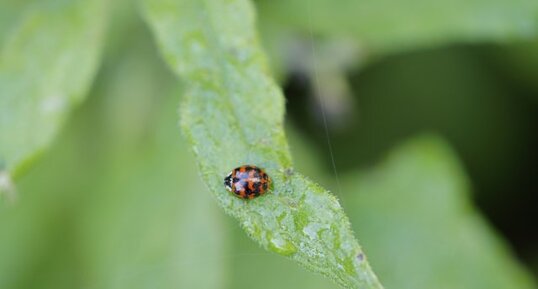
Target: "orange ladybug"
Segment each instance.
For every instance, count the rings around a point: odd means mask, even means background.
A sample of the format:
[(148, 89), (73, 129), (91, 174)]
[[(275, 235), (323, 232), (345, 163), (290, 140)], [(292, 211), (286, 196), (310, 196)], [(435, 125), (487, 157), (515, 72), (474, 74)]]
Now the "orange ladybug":
[(243, 165), (232, 170), (224, 179), (224, 184), (227, 190), (233, 193), (238, 197), (244, 199), (252, 199), (266, 193), (271, 184), (271, 180), (264, 170), (253, 165)]

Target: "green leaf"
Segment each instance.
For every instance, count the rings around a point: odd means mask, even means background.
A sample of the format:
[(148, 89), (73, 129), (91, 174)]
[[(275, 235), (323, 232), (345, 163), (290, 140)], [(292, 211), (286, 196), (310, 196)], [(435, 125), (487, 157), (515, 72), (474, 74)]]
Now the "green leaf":
[[(85, 261), (93, 275), (94, 288), (183, 288), (222, 289), (226, 288), (230, 268), (227, 264), (226, 254), (229, 243), (223, 216), (208, 194), (199, 194), (205, 190), (195, 171), (188, 169), (193, 160), (178, 134), (174, 134), (177, 98), (166, 92), (169, 101), (153, 101), (149, 99), (156, 94), (147, 94), (143, 88), (140, 94), (132, 90), (132, 81), (124, 89), (132, 94), (122, 93), (123, 101), (118, 101), (118, 105), (151, 103), (156, 107), (148, 111), (140, 107), (142, 112), (154, 112), (147, 120), (155, 124), (134, 130), (128, 121), (123, 124), (124, 131), (119, 131), (119, 126), (114, 129), (120, 136), (125, 130), (130, 131), (123, 140), (135, 142), (142, 132), (150, 143), (128, 151), (129, 144), (115, 145), (108, 153), (107, 163), (99, 182), (92, 192), (94, 200), (86, 206), (81, 219), (86, 220), (81, 226)], [(104, 95), (107, 100), (115, 97), (109, 93), (121, 92), (113, 87)], [(120, 122), (127, 115), (120, 114), (112, 118)], [(140, 66), (138, 76), (147, 75), (146, 71)], [(159, 123), (154, 123), (160, 114), (164, 114)], [(135, 118), (139, 116), (132, 112), (127, 114)], [(132, 63), (124, 63), (129, 67), (133, 68)]]
[(17, 23), (16, 19), (18, 19), (21, 15), (27, 8), (30, 1), (8, 0), (2, 0), (1, 4), (0, 15), (0, 48), (3, 44), (7, 33), (8, 34), (11, 29), (12, 30)]
[(108, 1), (100, 0), (57, 1), (51, 0), (27, 5), (16, 25), (12, 26), (2, 42), (0, 58), (0, 138), (0, 173), (4, 180), (4, 185), (21, 173), (22, 169), (44, 149), (51, 141), (71, 109), (82, 100), (87, 91), (97, 67), (103, 38), (105, 6)]
[(369, 259), (388, 288), (407, 289), (435, 288), (490, 289), (517, 288), (522, 289), (538, 288), (531, 277), (515, 259), (505, 243), (504, 244), (470, 202), (468, 179), (461, 173), (463, 169), (450, 148), (441, 140), (432, 136), (418, 138), (407, 143), (390, 154), (387, 160), (375, 169), (366, 173), (352, 174), (343, 179), (343, 185), (346, 191), (352, 193), (346, 199), (355, 228), (360, 229), (362, 243), (369, 253)]
[[(509, 76), (511, 80), (515, 80), (518, 84), (521, 83), (528, 86), (535, 92), (538, 91), (538, 38), (536, 38), (532, 41), (514, 43), (510, 45), (500, 46), (494, 47), (490, 53), (490, 57), (504, 69), (505, 75)], [(538, 93), (529, 93), (529, 97), (533, 98), (534, 101), (538, 101)]]
[(138, 36), (124, 40), (118, 49), (124, 52), (116, 57), (107, 57), (90, 97), (69, 121), (50, 150), (36, 166), (17, 183), (21, 197), (15, 206), (0, 206), (0, 288), (20, 289), (25, 288), (55, 289), (90, 288), (108, 289), (117, 288), (171, 288), (221, 289), (228, 288), (229, 265), (228, 260), (229, 238), (221, 210), (212, 202), (209, 194), (202, 194), (204, 185), (190, 165), (195, 161), (178, 133), (176, 124), (178, 95), (174, 78), (160, 59), (144, 24), (135, 14), (126, 16), (128, 21), (139, 20), (128, 24), (128, 29)]
[(350, 0), (339, 1), (337, 6), (330, 0), (267, 0), (257, 2), (262, 24), (298, 31), (307, 35), (311, 32), (318, 36), (329, 36), (352, 37), (365, 49), (370, 53), (444, 44), (455, 42), (502, 41), (514, 39), (529, 38), (538, 36), (538, 2), (531, 0), (516, 0), (512, 1), (496, 0), (460, 0), (450, 1), (432, 0), (393, 1), (389, 0), (366, 0), (362, 1)]
[[(186, 82), (187, 90), (180, 112), (182, 127), (191, 144), (204, 180), (222, 208), (239, 221), (250, 237), (266, 249), (288, 257), (313, 271), (318, 272), (332, 279), (345, 288), (382, 288), (367, 262), (362, 259), (363, 253), (350, 228), (349, 222), (337, 200), (324, 189), (293, 170), (283, 127), (284, 99), (281, 92), (269, 75), (265, 57), (258, 43), (254, 22), (254, 12), (249, 1), (197, 0), (149, 0), (145, 2), (144, 11), (167, 61), (175, 72)], [(243, 164), (252, 164), (265, 168), (273, 181), (273, 188), (267, 195), (248, 201), (238, 199), (224, 189), (223, 177), (232, 169)]]
[[(145, 25), (135, 10), (125, 15), (126, 29), (137, 36), (125, 39), (117, 49), (123, 53), (106, 59), (112, 63), (105, 62), (106, 71), (99, 78), (101, 86), (96, 85), (91, 97), (99, 100), (107, 113), (101, 116), (95, 113), (93, 117), (100, 118), (107, 129), (99, 139), (106, 139), (106, 147), (99, 152), (104, 163), (98, 183), (93, 186), (92, 198), (82, 215), (81, 231), (86, 263), (92, 273), (92, 288), (185, 288), (226, 289), (229, 269), (225, 257), (229, 243), (221, 212), (208, 195), (200, 195), (204, 187), (195, 170), (190, 167), (194, 160), (186, 145), (177, 132), (177, 111), (178, 91), (175, 78), (160, 59)], [(116, 13), (123, 13), (130, 8), (125, 4)]]

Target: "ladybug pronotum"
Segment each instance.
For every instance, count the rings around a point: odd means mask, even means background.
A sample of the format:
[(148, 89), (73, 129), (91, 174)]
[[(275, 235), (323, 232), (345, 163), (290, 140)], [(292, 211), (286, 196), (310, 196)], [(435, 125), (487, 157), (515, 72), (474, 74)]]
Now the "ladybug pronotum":
[(224, 184), (227, 190), (233, 193), (238, 197), (244, 199), (252, 199), (266, 193), (271, 183), (270, 177), (262, 169), (252, 165), (243, 165), (232, 170), (224, 179)]

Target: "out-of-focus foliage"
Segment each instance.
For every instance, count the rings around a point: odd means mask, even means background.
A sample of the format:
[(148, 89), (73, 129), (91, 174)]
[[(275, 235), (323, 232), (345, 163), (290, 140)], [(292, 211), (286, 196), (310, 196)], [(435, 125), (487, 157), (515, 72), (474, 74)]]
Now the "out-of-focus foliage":
[(178, 91), (174, 89), (173, 80), (156, 56), (147, 33), (138, 21), (138, 38), (125, 44), (120, 49), (130, 48), (122, 56), (106, 61), (89, 103), (77, 112), (47, 157), (19, 181), (20, 200), (14, 205), (0, 208), (0, 288), (194, 288), (211, 289), (226, 288), (229, 268), (225, 263), (228, 245), (225, 222), (197, 177), (196, 169), (191, 166), (192, 159), (177, 130), (176, 111)]
[(491, 54), (492, 58), (503, 67), (506, 68), (506, 76), (513, 80), (533, 87), (536, 92), (532, 95), (538, 102), (538, 38), (532, 41), (518, 42), (514, 44), (505, 46), (497, 46)]
[[(490, 42), (499, 43), (535, 39), (538, 35), (538, 2), (533, 0), (466, 0), (446, 1), (436, 0), (430, 1), (420, 0), (406, 1), (372, 0), (361, 1), (353, 0), (340, 0), (337, 4), (331, 0), (258, 0), (259, 22), (265, 46), (271, 58), (271, 64), (278, 79), (284, 79), (286, 74), (293, 70), (304, 68), (308, 69), (307, 74), (313, 74), (314, 70), (325, 71), (326, 66), (335, 66), (328, 59), (338, 59), (347, 54), (346, 58), (352, 58), (356, 60), (339, 68), (343, 71), (350, 66), (362, 67), (366, 63), (386, 55), (406, 51), (456, 44)], [(333, 69), (333, 74), (319, 80), (320, 84), (314, 89), (316, 93), (330, 92), (334, 96), (326, 98), (329, 103), (333, 97), (347, 98), (346, 92), (332, 91), (330, 79), (335, 77), (338, 82), (342, 82), (338, 72)], [(325, 42), (340, 43), (341, 49), (324, 54), (322, 50), (315, 58), (319, 62), (318, 67), (311, 66), (301, 67), (313, 61), (309, 57), (312, 41), (318, 50)], [(298, 46), (304, 46), (301, 53), (294, 52)]]
[(344, 190), (348, 192), (346, 207), (351, 217), (354, 228), (359, 229), (359, 237), (368, 253), (372, 264), (388, 288), (400, 288), (404, 289), (419, 288), (457, 288), (468, 289), (537, 288), (528, 273), (517, 264), (503, 242), (499, 240), (470, 202), (469, 186), (461, 166), (445, 143), (434, 137), (422, 137), (406, 143), (391, 153), (383, 163), (373, 170), (356, 175), (352, 173), (343, 180)]
[(5, 0), (2, 2), (2, 6), (0, 10), (0, 45), (3, 46), (4, 40), (6, 36), (12, 27), (12, 26), (16, 25), (17, 20), (24, 11), (28, 3), (24, 1), (12, 0)]
[[(103, 38), (107, 9), (106, 0), (61, 1), (49, 0), (26, 5), (12, 2), (1, 3), (0, 44), (0, 171), (7, 184), (10, 178), (15, 178), (18, 171), (24, 164), (33, 158), (49, 144), (69, 111), (84, 98), (99, 62), (99, 57)], [(2, 189), (9, 190), (6, 183)]]
[[(283, 128), (284, 97), (269, 74), (264, 54), (258, 44), (253, 9), (248, 1), (223, 1), (219, 0), (203, 1), (188, 0), (178, 1), (145, 1), (148, 22), (154, 30), (166, 60), (175, 72), (184, 79), (187, 89), (180, 111), (182, 127), (197, 158), (203, 179), (226, 212), (236, 218), (250, 237), (266, 249), (291, 258), (312, 271), (320, 273), (332, 279), (345, 288), (382, 288), (367, 262), (357, 256), (365, 256), (350, 230), (350, 225), (337, 200), (327, 191), (293, 170)], [(223, 186), (223, 178), (231, 169), (244, 164), (254, 164), (267, 170), (273, 184), (269, 194), (247, 202), (232, 195)]]
[(289, 30), (305, 34), (312, 32), (315, 36), (330, 37), (338, 36), (355, 39), (358, 45), (374, 55), (385, 51), (391, 51), (458, 42), (471, 42), (488, 41), (503, 42), (534, 37), (538, 34), (538, 2), (531, 0), (516, 0), (512, 1), (498, 0), (467, 0), (445, 1), (438, 0), (428, 1), (419, 0), (409, 1), (369, 0), (364, 1), (346, 0), (335, 2), (331, 0), (257, 0), (262, 25), (276, 26), (278, 30)]

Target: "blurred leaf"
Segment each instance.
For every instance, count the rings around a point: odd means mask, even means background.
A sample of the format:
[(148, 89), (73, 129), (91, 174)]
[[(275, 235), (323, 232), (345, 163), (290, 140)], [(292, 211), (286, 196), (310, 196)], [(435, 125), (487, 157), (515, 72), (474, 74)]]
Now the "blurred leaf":
[(109, 151), (105, 152), (107, 164), (94, 194), (96, 198), (83, 214), (83, 240), (87, 249), (88, 262), (93, 281), (92, 288), (183, 288), (222, 289), (227, 287), (227, 272), (226, 259), (221, 257), (227, 253), (228, 240), (219, 210), (211, 202), (210, 197), (199, 194), (205, 190), (200, 179), (190, 165), (193, 161), (183, 141), (177, 131), (177, 116), (178, 90), (170, 88), (176, 81), (157, 56), (148, 31), (140, 19), (134, 16), (135, 20), (126, 18), (130, 24), (128, 30), (138, 35), (119, 47), (123, 54), (111, 56), (114, 66), (101, 76), (100, 98), (105, 101), (103, 118), (108, 129), (104, 138), (109, 140)]
[[(239, 221), (247, 234), (266, 249), (291, 258), (309, 269), (327, 276), (345, 288), (382, 288), (367, 263), (357, 258), (363, 254), (350, 229), (349, 222), (336, 199), (325, 190), (292, 170), (291, 159), (282, 127), (284, 107), (284, 100), (280, 91), (269, 75), (264, 55), (259, 46), (254, 25), (254, 14), (249, 2), (212, 0), (204, 1), (185, 0), (181, 1), (162, 0), (158, 1), (145, 1), (145, 11), (167, 61), (175, 72), (185, 80), (188, 89), (181, 110), (183, 130), (191, 143), (204, 179), (221, 207)], [(273, 180), (274, 187), (268, 195), (249, 201), (238, 199), (224, 189), (223, 177), (233, 168), (244, 164), (252, 164), (265, 168)]]
[[(154, 108), (164, 114), (158, 124), (145, 128), (143, 135), (149, 143), (143, 147), (125, 152), (127, 146), (117, 144), (109, 156), (109, 164), (104, 170), (100, 183), (93, 194), (97, 199), (88, 206), (82, 216), (84, 232), (81, 239), (84, 243), (94, 288), (185, 288), (218, 289), (227, 288), (227, 259), (222, 257), (227, 254), (228, 240), (220, 212), (207, 195), (201, 193), (205, 189), (196, 174), (189, 166), (193, 161), (185, 145), (181, 144), (175, 123), (177, 98), (172, 99)], [(137, 93), (125, 94), (131, 101)], [(143, 98), (147, 100), (153, 94), (144, 94)], [(157, 114), (148, 120), (154, 122)]]
[(535, 284), (528, 274), (514, 259), (506, 245), (499, 239), (472, 205), (469, 200), (467, 179), (462, 174), (463, 169), (445, 143), (435, 137), (422, 137), (409, 142), (394, 151), (384, 163), (372, 172), (348, 176), (343, 183), (346, 191), (357, 193), (346, 198), (348, 208), (355, 228), (360, 229), (360, 238), (370, 254), (370, 261), (386, 284), (388, 288), (408, 289), (432, 288), (491, 289), (500, 288), (537, 288)]
[(529, 96), (535, 101), (538, 101), (538, 80), (538, 37), (533, 41), (519, 42), (503, 46), (497, 46), (493, 48), (489, 55), (494, 61), (494, 63), (498, 63), (504, 71), (504, 77), (525, 85), (533, 89)]
[(202, 182), (191, 167), (193, 159), (177, 131), (176, 117), (177, 92), (173, 87), (176, 81), (157, 56), (149, 35), (140, 19), (128, 21), (137, 25), (128, 29), (138, 36), (123, 43), (124, 54), (105, 60), (89, 100), (79, 109), (46, 156), (27, 174), (21, 177), (19, 186), (21, 198), (14, 207), (0, 206), (0, 288), (55, 288), (171, 288), (227, 289), (228, 268), (223, 257), (227, 252), (228, 240), (220, 211), (210, 200), (209, 194), (200, 194), (204, 189)]
[(18, 24), (16, 20), (20, 18), (20, 16), (27, 8), (32, 1), (16, 0), (2, 0), (0, 3), (1, 7), (0, 12), (0, 47), (2, 47), (4, 42), (3, 42), (7, 34)]
[(55, 1), (49, 0), (30, 6), (21, 14), (22, 20), (5, 37), (0, 53), (0, 139), (0, 171), (6, 183), (12, 178), (16, 178), (26, 164), (31, 160), (49, 144), (71, 108), (82, 100), (90, 84), (98, 64), (100, 49), (102, 45), (106, 1), (100, 0)]
[(337, 6), (332, 0), (259, 0), (258, 4), (262, 26), (268, 25), (279, 28), (263, 29), (270, 31), (276, 29), (297, 31), (307, 35), (311, 32), (318, 36), (335, 36), (352, 37), (367, 51), (374, 54), (382, 52), (459, 42), (499, 41), (538, 36), (538, 2), (533, 0), (516, 0), (512, 1), (496, 0), (466, 0), (446, 1), (436, 0), (432, 1), (418, 0), (409, 1), (369, 0), (360, 1), (350, 0), (339, 1)]

